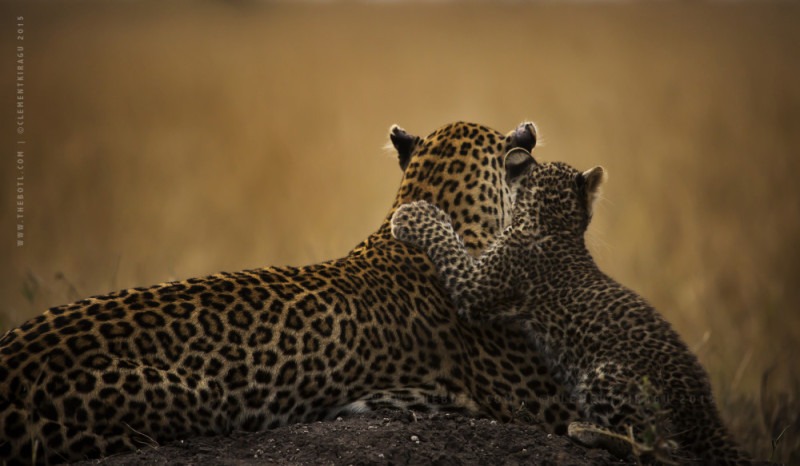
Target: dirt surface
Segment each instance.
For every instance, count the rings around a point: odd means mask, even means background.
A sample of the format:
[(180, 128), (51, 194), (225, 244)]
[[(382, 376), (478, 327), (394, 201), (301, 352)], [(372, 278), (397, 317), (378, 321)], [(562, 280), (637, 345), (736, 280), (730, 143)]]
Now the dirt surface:
[(423, 414), (398, 411), (384, 411), (356, 415), (331, 421), (292, 425), (269, 431), (253, 433), (236, 433), (229, 436), (194, 438), (155, 448), (149, 448), (133, 453), (78, 464), (131, 465), (230, 465), (263, 464), (320, 465), (410, 465), (414, 464), (453, 465), (491, 464), (498, 465), (534, 464), (539, 465), (625, 465), (630, 463), (619, 460), (602, 450), (582, 448), (565, 437), (546, 434), (534, 425), (504, 424), (486, 419), (474, 419), (452, 414)]

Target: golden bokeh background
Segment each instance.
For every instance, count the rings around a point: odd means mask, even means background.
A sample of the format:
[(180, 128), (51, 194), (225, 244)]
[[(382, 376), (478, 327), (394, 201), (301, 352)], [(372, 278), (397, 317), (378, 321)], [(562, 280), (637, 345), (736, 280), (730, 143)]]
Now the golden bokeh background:
[[(52, 306), (122, 288), (267, 265), (299, 265), (341, 256), (378, 226), (389, 209), (401, 175), (394, 153), (383, 148), (392, 122), (422, 136), (451, 120), (477, 121), (507, 133), (525, 118), (536, 121), (543, 138), (534, 155), (543, 160), (564, 160), (582, 169), (602, 163), (611, 174), (589, 234), (589, 243), (602, 269), (648, 298), (672, 322), (708, 368), (723, 415), (743, 444), (761, 459), (773, 454), (772, 442), (787, 427), (773, 458), (800, 462), (800, 365), (794, 358), (800, 344), (800, 6), (787, 3), (566, 3), (305, 4), (240, 2), (4, 3), (0, 8), (0, 98), (2, 161), (0, 165), (0, 331), (14, 326)], [(24, 247), (15, 247), (15, 56), (17, 16), (24, 16), (25, 84)]]

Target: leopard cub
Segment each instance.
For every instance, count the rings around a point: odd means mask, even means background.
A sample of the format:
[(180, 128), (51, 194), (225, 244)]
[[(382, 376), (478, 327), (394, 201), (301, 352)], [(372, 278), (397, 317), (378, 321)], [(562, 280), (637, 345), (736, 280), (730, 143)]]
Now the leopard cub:
[(584, 235), (591, 218), (593, 204), (606, 175), (602, 166), (581, 172), (561, 162), (537, 163), (531, 159), (530, 171), (516, 196), (511, 224), (479, 258), (471, 257), (450, 224), (448, 217), (435, 206), (421, 201), (401, 206), (391, 219), (394, 237), (423, 249), (436, 266), (443, 283), (463, 318), (474, 322), (498, 320), (524, 328), (556, 376), (579, 405), (581, 420), (570, 425), (569, 436), (584, 444), (603, 447), (620, 454), (669, 463), (750, 464), (731, 439), (717, 412), (705, 370), (671, 326), (647, 301), (601, 272), (585, 246)]

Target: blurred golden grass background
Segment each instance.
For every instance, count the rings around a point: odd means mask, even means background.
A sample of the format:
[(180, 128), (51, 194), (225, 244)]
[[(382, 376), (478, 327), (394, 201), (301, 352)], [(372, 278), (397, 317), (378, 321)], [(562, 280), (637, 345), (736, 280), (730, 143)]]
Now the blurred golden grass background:
[[(266, 265), (305, 264), (341, 256), (378, 226), (389, 208), (401, 176), (394, 154), (383, 149), (392, 122), (422, 136), (455, 119), (476, 121), (506, 132), (526, 118), (538, 122), (543, 138), (534, 155), (543, 160), (564, 160), (582, 169), (602, 163), (611, 175), (590, 231), (590, 243), (600, 266), (651, 300), (678, 329), (709, 370), (724, 417), (745, 446), (761, 459), (773, 455), (772, 441), (787, 427), (773, 458), (800, 464), (800, 376), (795, 355), (800, 348), (800, 87), (800, 6), (780, 3), (534, 4), (338, 4), (66, 2), (2, 4), (0, 110), (6, 116), (0, 132), (3, 148), (0, 240), (0, 330), (16, 325), (54, 305), (121, 288)], [(14, 23), (25, 16), (25, 247), (15, 248)]]

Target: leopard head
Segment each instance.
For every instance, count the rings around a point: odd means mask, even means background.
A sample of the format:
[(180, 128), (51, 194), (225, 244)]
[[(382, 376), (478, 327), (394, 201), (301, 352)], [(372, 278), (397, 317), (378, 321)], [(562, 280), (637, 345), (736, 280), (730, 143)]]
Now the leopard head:
[(525, 122), (509, 133), (503, 134), (475, 123), (457, 122), (440, 128), (424, 138), (411, 135), (398, 126), (393, 126), (390, 131), (390, 139), (397, 152), (400, 165), (403, 170), (403, 178), (393, 208), (412, 201), (425, 200), (435, 204), (450, 215), (452, 225), (462, 238), (467, 250), (477, 256), (510, 221), (513, 202), (521, 182), (534, 162), (531, 152), (536, 143), (537, 133), (534, 123)]
[(553, 162), (549, 163), (534, 163), (527, 176), (522, 180), (513, 215), (513, 222), (526, 222), (526, 228), (533, 228), (542, 234), (551, 235), (559, 235), (563, 234), (582, 237), (586, 230), (592, 217), (593, 205), (607, 176), (603, 167), (598, 166), (582, 172), (562, 162)]

